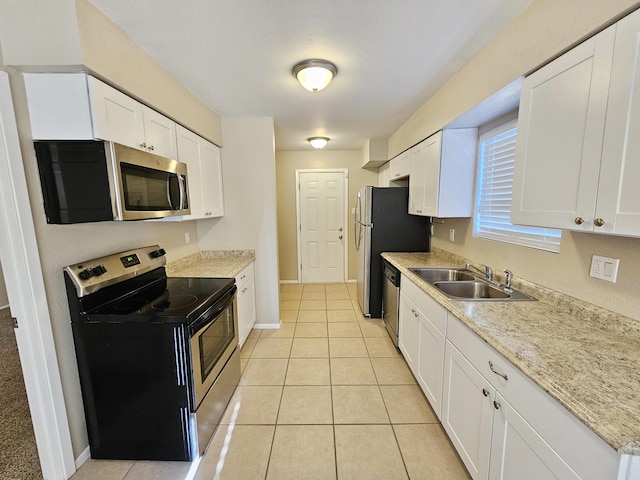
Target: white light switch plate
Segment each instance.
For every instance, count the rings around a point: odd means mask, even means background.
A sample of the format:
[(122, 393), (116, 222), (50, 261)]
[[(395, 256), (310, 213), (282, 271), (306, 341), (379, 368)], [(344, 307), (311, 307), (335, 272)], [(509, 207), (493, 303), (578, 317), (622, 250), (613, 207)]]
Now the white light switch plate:
[(596, 255), (593, 255), (591, 264), (590, 275), (592, 277), (615, 283), (616, 282), (619, 265), (620, 260)]

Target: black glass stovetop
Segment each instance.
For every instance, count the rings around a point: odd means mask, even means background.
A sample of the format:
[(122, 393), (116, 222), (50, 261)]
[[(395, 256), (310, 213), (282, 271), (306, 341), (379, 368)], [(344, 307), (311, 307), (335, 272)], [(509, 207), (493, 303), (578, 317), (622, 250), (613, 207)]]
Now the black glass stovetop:
[(236, 281), (232, 278), (213, 278), (167, 277), (165, 282), (158, 282), (136, 292), (122, 297), (89, 313), (95, 315), (100, 315), (104, 321), (104, 316), (113, 316), (115, 320), (126, 321), (129, 316), (131, 321), (136, 321), (145, 318), (154, 318), (166, 320), (172, 319), (178, 321), (189, 322), (195, 319), (233, 288)]

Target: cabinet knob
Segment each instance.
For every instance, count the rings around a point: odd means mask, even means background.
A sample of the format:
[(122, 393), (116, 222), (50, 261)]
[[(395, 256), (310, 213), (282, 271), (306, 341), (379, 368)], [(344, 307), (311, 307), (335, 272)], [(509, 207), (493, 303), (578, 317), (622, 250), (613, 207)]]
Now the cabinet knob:
[(151, 145), (147, 148), (151, 151), (155, 150), (154, 149), (154, 146), (152, 145)]
[(605, 223), (605, 221), (601, 218), (596, 218), (594, 221), (594, 225), (597, 227), (602, 227)]
[(574, 221), (576, 225), (582, 225), (584, 221), (585, 220), (581, 217), (576, 217)]
[(395, 176), (396, 177), (400, 176), (400, 173), (396, 173)]
[(146, 149), (147, 146), (146, 143), (141, 143), (140, 146), (141, 148)]
[(497, 410), (501, 408), (501, 404), (498, 402), (494, 400), (493, 405), (494, 403), (494, 408)]
[(422, 210), (417, 210), (417, 213), (422, 213)]
[(485, 397), (489, 396), (489, 392), (490, 393), (487, 389), (483, 388), (482, 391), (482, 392)]
[(343, 236), (341, 235), (339, 235), (339, 239), (342, 240), (343, 238)]

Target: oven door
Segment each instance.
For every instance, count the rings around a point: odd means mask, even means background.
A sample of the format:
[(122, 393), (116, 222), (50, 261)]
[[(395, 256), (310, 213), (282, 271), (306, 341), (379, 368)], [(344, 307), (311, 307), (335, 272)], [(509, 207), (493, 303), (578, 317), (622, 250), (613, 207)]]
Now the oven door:
[(238, 328), (236, 294), (237, 287), (235, 287), (226, 294), (191, 325), (191, 346), (193, 366), (193, 373), (195, 396), (195, 410), (199, 406), (238, 344)]

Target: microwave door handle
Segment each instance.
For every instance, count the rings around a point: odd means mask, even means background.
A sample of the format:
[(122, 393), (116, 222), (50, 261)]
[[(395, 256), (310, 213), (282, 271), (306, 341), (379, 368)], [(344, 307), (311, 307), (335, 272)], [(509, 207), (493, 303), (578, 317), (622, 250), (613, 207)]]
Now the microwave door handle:
[(171, 209), (173, 209), (174, 205), (172, 200), (171, 191), (171, 174), (168, 175), (167, 184), (167, 196), (168, 204)]
[(180, 187), (180, 210), (184, 210), (185, 208), (185, 202), (187, 195), (187, 191), (186, 176), (185, 176), (178, 174), (177, 175)]
[(179, 201), (177, 207), (178, 211), (183, 209), (184, 196), (183, 195), (184, 192), (183, 187), (183, 183), (181, 175), (176, 173), (175, 176), (178, 187), (179, 193)]

